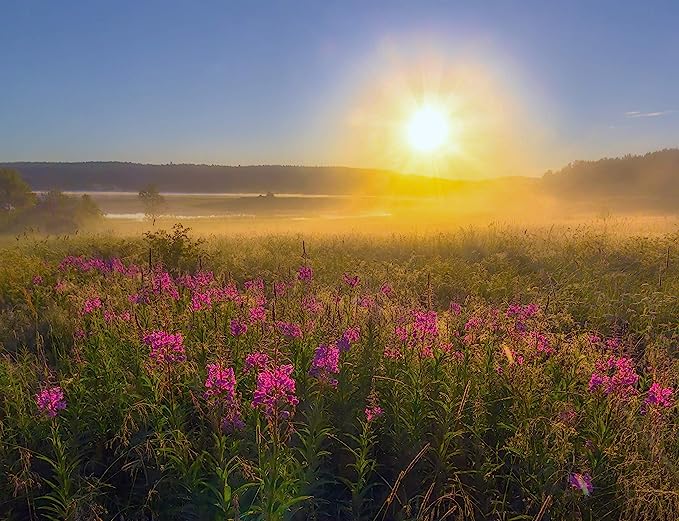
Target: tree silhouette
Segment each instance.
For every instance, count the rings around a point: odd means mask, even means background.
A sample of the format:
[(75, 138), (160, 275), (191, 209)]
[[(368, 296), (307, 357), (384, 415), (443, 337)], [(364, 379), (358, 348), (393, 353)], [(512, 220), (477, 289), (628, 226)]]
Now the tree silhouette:
[(14, 169), (4, 168), (0, 168), (0, 211), (11, 211), (25, 208), (33, 205), (35, 201), (35, 196), (32, 192), (30, 187), (23, 179), (18, 171)]
[(146, 217), (152, 220), (154, 226), (160, 210), (165, 206), (166, 202), (164, 197), (160, 193), (156, 185), (151, 184), (139, 192), (138, 196), (144, 206)]

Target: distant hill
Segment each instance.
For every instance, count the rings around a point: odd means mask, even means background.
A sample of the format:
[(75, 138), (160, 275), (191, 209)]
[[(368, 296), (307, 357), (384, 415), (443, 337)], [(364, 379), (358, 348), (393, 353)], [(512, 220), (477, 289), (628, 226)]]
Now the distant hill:
[(169, 164), (161, 165), (115, 162), (52, 163), (48, 162), (19, 162), (5, 164), (19, 170), (26, 181), (36, 190), (60, 189), (65, 191), (74, 190), (107, 191), (137, 191), (145, 185), (154, 184), (163, 192), (248, 193), (287, 193), (349, 195), (359, 193), (377, 193), (407, 190), (415, 179), (422, 188), (449, 187), (455, 186), (455, 182), (431, 178), (422, 178), (381, 170), (341, 167), (313, 167), (272, 165), (252, 166), (220, 166), (185, 164)]
[(559, 171), (546, 173), (542, 179), (543, 191), (555, 197), (575, 202), (594, 201), (608, 204), (611, 209), (621, 209), (626, 205), (632, 208), (649, 208), (659, 210), (679, 211), (679, 149), (666, 149), (641, 155), (628, 155), (618, 158), (606, 158), (594, 161), (573, 161)]
[(221, 166), (186, 164), (157, 165), (120, 162), (92, 162), (70, 163), (44, 162), (21, 162), (1, 164), (18, 170), (34, 190), (58, 189), (68, 191), (137, 191), (149, 184), (155, 184), (161, 192), (214, 193), (285, 193), (347, 195), (455, 195), (464, 198), (491, 192), (503, 199), (531, 194), (551, 197), (561, 203), (615, 210), (644, 210), (679, 211), (679, 149), (668, 149), (637, 156), (629, 155), (619, 158), (607, 158), (596, 161), (575, 161), (556, 172), (548, 172), (541, 178), (514, 177), (475, 181), (461, 181), (417, 176), (382, 170), (341, 167), (312, 167), (271, 165), (249, 166)]

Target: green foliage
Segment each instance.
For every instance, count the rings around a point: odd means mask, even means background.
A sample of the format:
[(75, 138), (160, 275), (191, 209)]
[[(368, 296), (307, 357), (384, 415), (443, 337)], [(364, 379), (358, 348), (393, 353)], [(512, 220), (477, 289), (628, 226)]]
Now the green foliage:
[[(615, 236), (589, 229), (561, 239), (539, 231), (469, 230), (441, 236), (306, 238), (307, 257), (297, 237), (224, 237), (198, 242), (185, 227), (135, 238), (81, 237), (41, 240), (12, 238), (0, 251), (0, 519), (390, 520), (491, 519), (675, 520), (679, 515), (679, 407), (649, 407), (645, 402), (652, 381), (676, 388), (679, 376), (676, 347), (679, 336), (679, 266), (676, 234), (651, 237)], [(280, 364), (293, 363), (299, 403), (293, 417), (272, 420), (251, 406), (258, 375), (244, 366), (247, 353), (265, 351)], [(244, 428), (228, 430), (220, 426), (225, 407), (214, 407), (204, 395), (207, 363), (233, 367)], [(596, 363), (612, 354), (631, 358), (640, 378), (630, 399), (589, 391), (588, 384)], [(336, 387), (309, 372), (316, 347), (336, 341), (349, 326), (360, 326), (360, 339), (341, 355)], [(142, 334), (156, 329), (183, 333), (187, 360), (163, 371), (154, 370)], [(413, 310), (437, 310), (437, 341), (429, 353), (424, 342), (405, 343), (395, 335), (396, 326), (410, 323)], [(237, 284), (239, 299), (214, 299), (205, 309), (192, 307), (198, 291), (179, 278), (200, 269), (215, 274), (208, 287), (216, 291)], [(541, 310), (525, 324), (528, 332), (543, 333), (554, 353), (540, 352), (530, 337), (518, 334), (507, 305), (536, 303)], [(68, 407), (52, 419), (37, 411), (35, 393), (57, 383), (64, 389)], [(89, 270), (57, 266), (67, 254), (119, 259), (129, 272), (102, 261)], [(235, 338), (230, 332), (231, 319), (243, 320), (265, 296), (266, 323), (248, 323), (248, 332)], [(176, 296), (150, 290), (161, 267), (175, 275)], [(571, 487), (567, 479), (572, 472), (590, 473), (594, 487), (590, 497)], [(305, 333), (300, 339), (285, 338), (277, 332), (274, 321), (298, 322)], [(589, 341), (590, 332), (620, 339), (619, 347), (604, 347)], [(313, 282), (299, 282), (295, 270), (303, 261), (314, 267)], [(244, 289), (244, 281), (260, 276), (265, 280), (263, 296)], [(341, 281), (343, 272), (360, 274), (361, 283), (352, 290)], [(364, 410), (374, 400), (384, 413), (368, 422)], [(312, 314), (303, 304), (313, 295), (324, 308)], [(98, 296), (102, 306), (86, 314), (83, 304)], [(477, 317), (484, 325), (477, 334), (469, 323)], [(374, 298), (374, 307), (359, 304), (365, 295)], [(387, 281), (394, 290), (389, 296), (379, 290)], [(449, 308), (450, 300), (461, 303), (459, 315)], [(138, 295), (146, 298), (135, 305), (128, 297)], [(274, 294), (274, 282), (287, 288)]]
[(178, 223), (174, 225), (171, 232), (164, 230), (153, 232), (145, 232), (144, 237), (149, 249), (149, 264), (158, 264), (174, 273), (196, 269), (201, 261), (203, 253), (202, 248), (203, 240), (190, 238), (190, 229)]
[(0, 212), (19, 211), (32, 205), (35, 201), (35, 197), (31, 190), (30, 186), (25, 182), (17, 170), (6, 168), (0, 168)]

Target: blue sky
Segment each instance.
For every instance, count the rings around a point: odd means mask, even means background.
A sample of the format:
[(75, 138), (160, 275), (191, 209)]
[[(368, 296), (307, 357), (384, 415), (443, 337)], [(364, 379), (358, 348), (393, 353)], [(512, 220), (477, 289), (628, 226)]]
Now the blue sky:
[(0, 68), (3, 72), (0, 93), (0, 160), (113, 160), (239, 164), (287, 163), (306, 164), (339, 164), (394, 167), (378, 155), (352, 155), (338, 145), (353, 131), (345, 123), (361, 93), (380, 81), (388, 59), (415, 70), (433, 49), (440, 65), (454, 69), (459, 60), (476, 62), (494, 78), (495, 89), (510, 94), (517, 107), (507, 125), (521, 133), (527, 174), (559, 166), (570, 160), (642, 152), (679, 145), (679, 2), (571, 1), (566, 2), (322, 1), (84, 1), (46, 2), (0, 0)]

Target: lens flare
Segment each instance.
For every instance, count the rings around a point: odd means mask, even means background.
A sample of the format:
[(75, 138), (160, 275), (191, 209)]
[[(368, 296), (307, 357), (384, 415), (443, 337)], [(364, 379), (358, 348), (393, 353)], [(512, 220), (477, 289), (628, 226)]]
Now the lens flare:
[(442, 108), (429, 104), (420, 107), (412, 114), (406, 125), (406, 133), (407, 141), (414, 150), (425, 153), (434, 151), (440, 148), (447, 143), (450, 135), (450, 124), (448, 116)]

